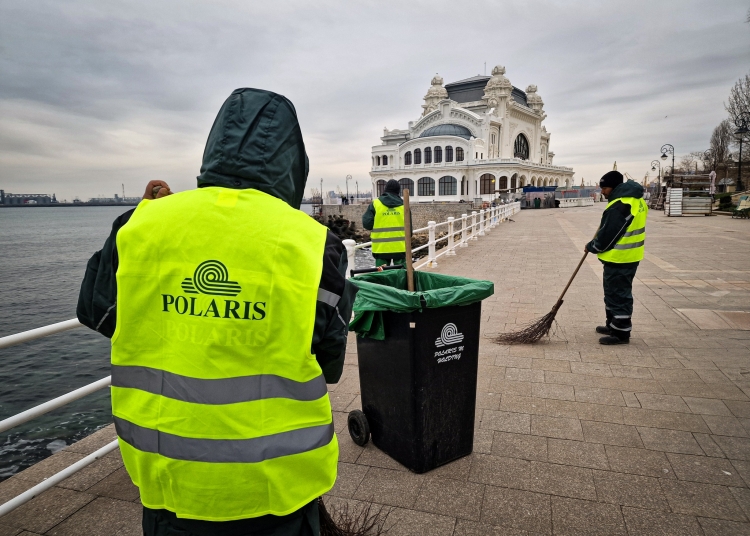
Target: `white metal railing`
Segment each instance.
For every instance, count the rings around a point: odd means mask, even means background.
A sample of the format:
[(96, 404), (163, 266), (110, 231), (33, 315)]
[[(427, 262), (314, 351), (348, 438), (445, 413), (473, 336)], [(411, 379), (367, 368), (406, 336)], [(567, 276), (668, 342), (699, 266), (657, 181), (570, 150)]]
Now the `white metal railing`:
[[(115, 440), (63, 470), (48, 478), (0, 506), (0, 516), (5, 515), (83, 468), (117, 448), (119, 442)], [(12, 428), (111, 385), (111, 376), (99, 380), (29, 409), (6, 419), (0, 421), (0, 434)], [(5, 348), (83, 326), (76, 318), (66, 321), (0, 338), (0, 349)]]
[[(520, 211), (520, 202), (514, 202), (464, 214), (460, 218), (461, 228), (457, 230), (455, 225), (458, 220), (454, 217), (449, 217), (446, 221), (438, 223), (429, 220), (427, 227), (413, 230), (413, 234), (428, 232), (428, 243), (412, 249), (412, 253), (428, 249), (427, 259), (421, 259), (415, 269), (426, 267), (437, 267), (437, 258), (444, 255), (451, 256), (456, 255), (456, 248), (468, 247), (469, 242), (478, 240), (478, 237), (485, 236), (490, 230)], [(346, 273), (347, 279), (353, 266), (356, 250), (371, 247), (373, 242), (357, 244), (354, 240), (348, 239), (343, 241), (347, 251), (348, 263)], [(447, 235), (436, 239), (436, 229), (447, 225)], [(446, 242), (445, 246), (437, 252), (438, 243)], [(455, 237), (460, 232), (461, 238), (456, 242)]]
[[(449, 217), (446, 221), (438, 223), (430, 221), (427, 226), (413, 231), (415, 233), (428, 233), (428, 243), (411, 250), (417, 252), (426, 248), (428, 252), (427, 257), (415, 269), (438, 266), (436, 259), (444, 255), (451, 256), (456, 254), (456, 248), (468, 247), (469, 242), (487, 234), (490, 230), (520, 211), (520, 203), (517, 202), (463, 214), (460, 219), (461, 229), (456, 229), (456, 217)], [(31, 420), (111, 385), (111, 375), (0, 421), (0, 433)], [(115, 440), (0, 506), (0, 516), (5, 515), (117, 448), (119, 442)], [(65, 321), (0, 338), (0, 349), (35, 340), (65, 331), (82, 327), (81, 323), (75, 318)], [(348, 256), (347, 278), (350, 270), (354, 265), (355, 250), (371, 246), (371, 242), (357, 244), (352, 240), (343, 240)], [(436, 239), (436, 231), (445, 226), (447, 235)], [(445, 246), (438, 251), (438, 244), (445, 241)], [(456, 241), (455, 236), (460, 233), (460, 239)]]

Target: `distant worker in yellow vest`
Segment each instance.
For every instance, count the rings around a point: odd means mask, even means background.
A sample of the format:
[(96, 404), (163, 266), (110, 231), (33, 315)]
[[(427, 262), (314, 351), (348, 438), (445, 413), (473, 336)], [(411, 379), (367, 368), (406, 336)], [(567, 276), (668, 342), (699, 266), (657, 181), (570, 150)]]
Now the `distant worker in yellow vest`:
[(648, 208), (643, 198), (644, 188), (639, 184), (630, 180), (623, 182), (623, 175), (617, 171), (610, 171), (601, 178), (600, 183), (602, 194), (608, 201), (596, 237), (584, 247), (587, 252), (596, 253), (603, 266), (603, 281), (606, 321), (605, 325), (596, 327), (596, 332), (605, 336), (598, 339), (601, 345), (628, 344), (631, 336), (633, 306), (632, 285), (639, 263), (644, 258), (646, 223)]
[(377, 267), (385, 265), (405, 263), (404, 203), (400, 195), (400, 186), (398, 181), (391, 179), (386, 184), (383, 195), (373, 201), (362, 217), (362, 222), (364, 229), (371, 230), (372, 252)]
[(346, 253), (340, 239), (299, 209), (308, 175), (308, 161), (295, 109), (286, 97), (266, 91), (246, 88), (235, 90), (224, 103), (208, 136), (197, 189), (170, 195), (166, 182), (149, 182), (143, 202), (115, 220), (110, 237), (88, 263), (77, 310), (79, 321), (112, 339), (112, 409), (121, 452), (128, 473), (141, 494), (144, 536), (234, 535), (319, 536), (318, 498), (333, 487), (337, 475), (338, 447), (326, 383), (336, 383), (342, 375), (351, 307), (356, 291), (345, 279)]

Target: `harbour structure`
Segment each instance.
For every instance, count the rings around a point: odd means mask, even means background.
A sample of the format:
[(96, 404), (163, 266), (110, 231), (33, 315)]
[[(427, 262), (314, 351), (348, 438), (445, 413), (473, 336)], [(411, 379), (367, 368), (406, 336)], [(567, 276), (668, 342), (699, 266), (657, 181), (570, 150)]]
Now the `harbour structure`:
[(54, 193), (52, 195), (46, 194), (19, 194), (7, 193), (3, 190), (0, 190), (0, 205), (44, 205), (57, 204), (58, 202)]
[(372, 147), (372, 166), (370, 174), (374, 193), (381, 195), (388, 180), (397, 179), (403, 188), (409, 188), (414, 202), (490, 200), (500, 196), (511, 197), (524, 186), (569, 186), (573, 184), (573, 168), (553, 165), (554, 154), (550, 149), (551, 134), (542, 123), (546, 117), (543, 101), (535, 85), (529, 85), (524, 92), (513, 85), (505, 76), (505, 67), (498, 65), (492, 69), (492, 76), (476, 76), (444, 85), (441, 75), (435, 75), (424, 98), (423, 111), (419, 120), (409, 122), (407, 129), (384, 130), (381, 144)]

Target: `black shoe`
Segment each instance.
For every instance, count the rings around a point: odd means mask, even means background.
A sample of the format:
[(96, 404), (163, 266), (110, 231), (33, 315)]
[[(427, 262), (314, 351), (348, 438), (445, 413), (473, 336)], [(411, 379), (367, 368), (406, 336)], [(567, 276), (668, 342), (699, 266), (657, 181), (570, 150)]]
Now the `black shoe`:
[(611, 329), (607, 326), (597, 326), (596, 329), (596, 333), (597, 333), (605, 335), (611, 335)]
[(621, 338), (614, 336), (610, 335), (610, 336), (601, 337), (598, 342), (603, 345), (612, 345), (625, 344), (629, 344), (629, 338)]

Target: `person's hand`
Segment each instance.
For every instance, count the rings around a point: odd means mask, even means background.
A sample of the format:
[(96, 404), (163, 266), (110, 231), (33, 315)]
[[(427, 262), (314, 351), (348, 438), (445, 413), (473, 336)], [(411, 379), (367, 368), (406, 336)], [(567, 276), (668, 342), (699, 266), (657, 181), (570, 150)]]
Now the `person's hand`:
[(157, 180), (153, 180), (148, 183), (142, 199), (152, 200), (161, 198), (172, 194), (168, 185), (165, 181)]

